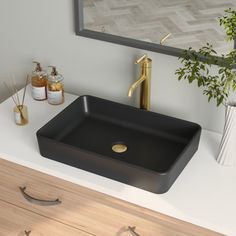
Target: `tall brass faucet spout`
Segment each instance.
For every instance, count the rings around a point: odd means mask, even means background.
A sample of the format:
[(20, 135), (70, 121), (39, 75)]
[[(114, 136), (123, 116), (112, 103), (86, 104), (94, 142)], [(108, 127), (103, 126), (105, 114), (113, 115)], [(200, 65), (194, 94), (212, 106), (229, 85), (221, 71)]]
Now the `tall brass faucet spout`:
[(135, 89), (146, 79), (144, 75), (142, 75), (139, 79), (130, 86), (128, 93), (128, 97), (131, 97)]
[(131, 85), (128, 91), (128, 97), (131, 97), (135, 89), (140, 85), (141, 85), (140, 100), (140, 108), (146, 110), (150, 110), (150, 90), (151, 72), (151, 64), (152, 60), (145, 55), (144, 55), (135, 62), (135, 64), (140, 64), (141, 68), (141, 75), (138, 80)]

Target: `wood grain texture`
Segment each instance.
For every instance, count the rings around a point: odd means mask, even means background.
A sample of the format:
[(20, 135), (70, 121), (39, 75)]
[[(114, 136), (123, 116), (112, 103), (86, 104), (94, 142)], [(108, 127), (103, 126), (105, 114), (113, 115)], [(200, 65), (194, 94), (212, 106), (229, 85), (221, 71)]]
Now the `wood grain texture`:
[(65, 225), (41, 216), (13, 205), (0, 200), (0, 236), (26, 236), (28, 232), (28, 236), (90, 236), (89, 234), (82, 232)]
[[(20, 207), (37, 213), (41, 215), (60, 222), (96, 236), (132, 236), (128, 230), (128, 226), (136, 226), (137, 233), (141, 236), (155, 236), (159, 235), (164, 236), (205, 236), (222, 235), (214, 232), (150, 210), (143, 208), (95, 191), (71, 183), (33, 170), (19, 165), (14, 164), (4, 160), (0, 160), (0, 199), (12, 203)], [(49, 200), (58, 198), (63, 202), (60, 205), (48, 207), (37, 206), (26, 201), (22, 196), (19, 190), (19, 186), (27, 186), (26, 192), (34, 197)]]

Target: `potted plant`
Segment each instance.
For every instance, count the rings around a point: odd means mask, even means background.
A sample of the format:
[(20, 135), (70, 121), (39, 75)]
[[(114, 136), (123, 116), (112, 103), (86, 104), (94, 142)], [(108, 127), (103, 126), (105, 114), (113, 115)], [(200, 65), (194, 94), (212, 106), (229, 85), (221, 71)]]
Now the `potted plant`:
[[(198, 87), (203, 88), (203, 94), (207, 96), (209, 101), (215, 98), (217, 107), (218, 106), (224, 105), (226, 109), (225, 122), (219, 153), (216, 159), (219, 164), (231, 166), (236, 164), (236, 100), (232, 99), (232, 96), (236, 89), (236, 50), (232, 49), (228, 54), (224, 55), (220, 58), (216, 57), (216, 52), (211, 44), (208, 43), (197, 51), (191, 48), (184, 50), (183, 55), (179, 58), (183, 65), (181, 68), (177, 69), (175, 74), (178, 76), (178, 80), (186, 80), (190, 83), (197, 82)], [(225, 10), (225, 15), (219, 18), (219, 23), (225, 27), (228, 42), (236, 39), (236, 11), (229, 9)], [(215, 63), (218, 67), (217, 73), (213, 75), (212, 67)]]

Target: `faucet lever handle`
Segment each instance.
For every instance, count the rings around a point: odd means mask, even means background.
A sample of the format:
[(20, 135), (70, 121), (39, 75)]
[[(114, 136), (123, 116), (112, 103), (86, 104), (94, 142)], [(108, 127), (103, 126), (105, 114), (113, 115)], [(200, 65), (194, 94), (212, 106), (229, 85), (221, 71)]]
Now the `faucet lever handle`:
[(164, 45), (162, 44), (173, 34), (169, 33), (166, 35), (162, 38), (161, 37), (160, 44), (160, 45)]
[(135, 65), (136, 64), (142, 63), (141, 62), (146, 60), (148, 58), (146, 54), (144, 55), (135, 61)]

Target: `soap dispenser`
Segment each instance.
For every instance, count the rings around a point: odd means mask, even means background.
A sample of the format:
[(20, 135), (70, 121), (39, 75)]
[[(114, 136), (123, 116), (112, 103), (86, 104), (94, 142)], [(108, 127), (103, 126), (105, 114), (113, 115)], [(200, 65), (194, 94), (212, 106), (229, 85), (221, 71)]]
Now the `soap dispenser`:
[(48, 99), (47, 98), (47, 73), (44, 71), (43, 71), (41, 66), (39, 62), (34, 61), (32, 62), (36, 64), (36, 67), (34, 71), (33, 70), (31, 78), (32, 92), (32, 97), (36, 100), (40, 101)]
[(64, 86), (62, 82), (63, 78), (63, 76), (57, 72), (56, 67), (54, 66), (48, 66), (53, 69), (52, 70), (51, 73), (48, 78), (48, 83), (47, 92), (48, 102), (53, 105), (58, 105), (63, 103), (64, 101)]

